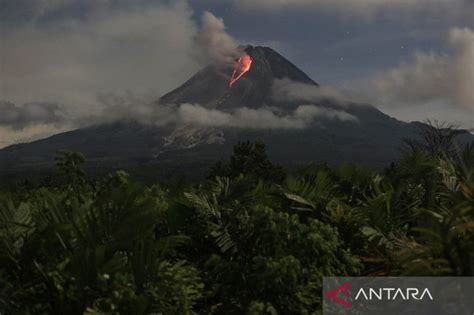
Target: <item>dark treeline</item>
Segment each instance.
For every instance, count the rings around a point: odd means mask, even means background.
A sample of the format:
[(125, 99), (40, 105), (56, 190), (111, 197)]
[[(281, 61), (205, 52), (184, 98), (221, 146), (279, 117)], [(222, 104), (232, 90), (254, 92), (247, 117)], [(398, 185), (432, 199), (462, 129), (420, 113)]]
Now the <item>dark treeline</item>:
[(122, 170), (93, 181), (82, 169), (83, 157), (80, 153), (62, 152), (58, 155), (57, 166), (63, 180), (61, 185), (0, 191), (0, 314), (320, 314), (322, 276), (474, 275), (474, 148), (472, 144), (457, 148), (454, 141), (456, 133), (446, 128), (425, 127), (417, 140), (405, 141), (402, 160), (378, 173), (349, 163), (333, 169), (325, 165), (309, 165), (296, 174), (289, 175), (268, 159), (263, 144), (246, 142), (237, 145), (230, 159), (216, 164), (205, 181), (190, 184), (183, 180), (147, 185), (132, 180)]

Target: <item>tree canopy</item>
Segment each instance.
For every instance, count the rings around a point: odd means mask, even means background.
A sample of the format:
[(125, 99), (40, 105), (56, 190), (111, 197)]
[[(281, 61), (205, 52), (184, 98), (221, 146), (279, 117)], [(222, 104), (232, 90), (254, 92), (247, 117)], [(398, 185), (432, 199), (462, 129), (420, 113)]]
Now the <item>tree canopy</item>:
[(263, 143), (244, 142), (236, 146), (232, 158), (213, 167), (207, 180), (192, 184), (167, 185), (163, 183), (147, 186), (135, 181), (124, 171), (119, 171), (99, 180), (90, 180), (81, 167), (84, 157), (76, 152), (60, 152), (57, 163), (67, 183), (59, 187), (44, 187), (0, 192), (0, 313), (17, 314), (321, 314), (322, 276), (354, 276), (441, 275), (474, 276), (474, 145), (468, 145), (455, 154), (441, 151), (451, 150), (453, 146), (437, 141), (428, 141), (406, 151), (402, 159), (381, 173), (352, 164), (345, 164), (335, 168), (312, 164), (296, 174), (285, 174), (282, 168), (268, 160)]

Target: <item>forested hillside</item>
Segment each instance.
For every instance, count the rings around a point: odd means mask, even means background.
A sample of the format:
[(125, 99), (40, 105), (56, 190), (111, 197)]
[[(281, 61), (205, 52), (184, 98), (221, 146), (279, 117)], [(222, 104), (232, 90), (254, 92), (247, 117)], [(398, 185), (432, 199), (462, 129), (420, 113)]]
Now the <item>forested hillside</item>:
[(85, 159), (80, 153), (60, 152), (57, 161), (64, 184), (45, 187), (25, 187), (4, 190), (0, 195), (0, 314), (320, 314), (322, 276), (393, 275), (474, 275), (474, 144), (459, 148), (454, 143), (455, 133), (447, 129), (425, 129), (417, 141), (405, 141), (402, 160), (377, 173), (353, 164), (344, 164), (337, 168), (312, 164), (294, 174), (289, 174), (267, 158), (263, 143), (244, 142), (237, 145), (231, 158), (218, 164), (211, 170), (207, 179), (197, 183), (178, 181), (145, 185), (135, 181), (121, 170), (99, 180), (93, 179), (80, 168)]

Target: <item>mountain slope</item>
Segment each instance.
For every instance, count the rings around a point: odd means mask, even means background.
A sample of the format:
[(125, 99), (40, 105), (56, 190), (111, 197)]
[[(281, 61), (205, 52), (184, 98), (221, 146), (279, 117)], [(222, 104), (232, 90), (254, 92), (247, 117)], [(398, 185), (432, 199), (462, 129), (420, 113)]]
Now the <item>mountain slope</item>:
[[(97, 170), (107, 168), (123, 168), (133, 171), (154, 169), (161, 176), (183, 172), (201, 174), (216, 161), (230, 154), (233, 146), (239, 141), (261, 139), (266, 143), (270, 157), (274, 160), (289, 166), (301, 165), (310, 161), (323, 161), (333, 163), (352, 161), (371, 166), (379, 167), (397, 159), (399, 146), (403, 138), (413, 136), (416, 130), (417, 123), (405, 123), (389, 117), (372, 106), (355, 104), (342, 105), (332, 99), (316, 99), (309, 103), (323, 110), (339, 110), (353, 116), (357, 120), (318, 119), (306, 128), (298, 129), (271, 129), (267, 130), (215, 127), (198, 127), (191, 125), (169, 125), (164, 127), (144, 126), (134, 122), (120, 122), (89, 127), (71, 131), (30, 143), (13, 145), (0, 151), (0, 170), (3, 174), (39, 169), (53, 165), (56, 150), (65, 149), (83, 152), (89, 160), (88, 166)], [(252, 59), (252, 66), (230, 89), (229, 82), (233, 69), (227, 66), (211, 65), (201, 70), (178, 88), (161, 97), (156, 106), (163, 104), (172, 106), (185, 103), (198, 104), (203, 107), (230, 113), (244, 107), (256, 109), (266, 107), (287, 114), (304, 103), (275, 98), (271, 91), (275, 80), (288, 80), (317, 88), (318, 84), (289, 61), (268, 47), (246, 46), (245, 51)]]

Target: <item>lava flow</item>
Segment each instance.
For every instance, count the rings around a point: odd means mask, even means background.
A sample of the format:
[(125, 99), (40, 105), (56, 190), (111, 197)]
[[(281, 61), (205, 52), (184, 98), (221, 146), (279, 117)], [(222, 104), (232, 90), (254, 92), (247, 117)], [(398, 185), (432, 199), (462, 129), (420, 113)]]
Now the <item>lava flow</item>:
[(252, 63), (252, 59), (249, 55), (245, 54), (236, 60), (233, 73), (229, 83), (229, 88), (231, 88), (233, 84), (241, 78), (245, 73), (249, 71)]

